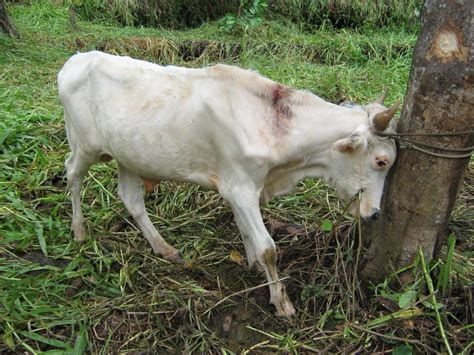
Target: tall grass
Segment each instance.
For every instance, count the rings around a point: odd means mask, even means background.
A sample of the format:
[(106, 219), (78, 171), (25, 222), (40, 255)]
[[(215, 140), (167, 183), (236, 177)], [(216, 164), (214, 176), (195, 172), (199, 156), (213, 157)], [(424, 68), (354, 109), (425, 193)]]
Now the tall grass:
[(100, 19), (112, 21), (122, 25), (173, 28), (196, 27), (209, 20), (215, 20), (223, 16), (228, 12), (233, 12), (238, 11), (240, 0), (176, 0), (174, 1), (162, 0), (84, 0), (79, 2), (73, 2), (74, 6), (83, 17), (87, 19)]
[(304, 28), (311, 28), (328, 26), (338, 28), (379, 27), (390, 25), (401, 27), (411, 30), (416, 29), (419, 19), (423, 2), (422, 0), (369, 1), (361, 0), (273, 0), (270, 7), (272, 14), (277, 15), (290, 20), (300, 25)]
[[(270, 0), (267, 17), (289, 20), (306, 29), (312, 29), (329, 26), (335, 28), (381, 27), (391, 25), (411, 30), (416, 30), (418, 24), (423, 0), (370, 1), (358, 0), (353, 1), (345, 0)], [(250, 0), (178, 0), (174, 1), (162, 0), (85, 0), (77, 2), (72, 2), (82, 16), (87, 19), (107, 19), (123, 25), (174, 28), (195, 27), (210, 20), (215, 20), (223, 16), (227, 13), (236, 13), (242, 11), (242, 7), (249, 6)]]

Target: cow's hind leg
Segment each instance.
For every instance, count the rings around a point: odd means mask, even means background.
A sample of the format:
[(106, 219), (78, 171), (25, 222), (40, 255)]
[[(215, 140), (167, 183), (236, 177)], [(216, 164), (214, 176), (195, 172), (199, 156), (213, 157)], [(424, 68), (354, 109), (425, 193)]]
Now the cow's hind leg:
[(141, 231), (150, 243), (153, 249), (154, 253), (162, 256), (166, 259), (172, 262), (181, 262), (182, 260), (178, 251), (166, 242), (155, 228), (151, 222), (146, 211), (143, 196), (143, 182), (141, 178), (119, 164), (119, 195), (127, 209), (134, 219)]
[(72, 151), (71, 156), (67, 159), (65, 164), (67, 172), (67, 181), (71, 196), (73, 214), (71, 228), (73, 230), (74, 238), (77, 242), (81, 242), (85, 241), (87, 235), (84, 223), (84, 219), (81, 207), (81, 192), (83, 179), (90, 167), (93, 163), (78, 149)]
[(295, 313), (294, 307), (288, 297), (284, 286), (279, 279), (276, 266), (276, 247), (265, 227), (260, 213), (259, 204), (259, 193), (252, 188), (240, 185), (234, 185), (230, 191), (222, 191), (223, 196), (231, 203), (237, 224), (244, 239), (247, 253), (255, 257), (256, 261), (262, 268), (266, 274), (270, 290), (270, 302), (276, 307), (276, 315), (290, 317)]

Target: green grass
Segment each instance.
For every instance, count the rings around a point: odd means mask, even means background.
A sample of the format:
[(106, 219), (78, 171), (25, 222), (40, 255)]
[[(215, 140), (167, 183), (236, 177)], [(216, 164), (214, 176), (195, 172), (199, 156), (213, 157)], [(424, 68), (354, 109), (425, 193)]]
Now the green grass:
[[(9, 5), (14, 21), (22, 36), (19, 41), (0, 35), (0, 352), (58, 353), (151, 351), (155, 352), (224, 353), (244, 351), (291, 352), (325, 350), (329, 352), (374, 351), (411, 348), (414, 352), (428, 351), (425, 345), (443, 352), (444, 343), (439, 334), (434, 312), (420, 301), (431, 296), (423, 288), (422, 277), (418, 276), (406, 292), (416, 290), (415, 311), (401, 310), (398, 304), (402, 296), (385, 285), (379, 285), (377, 297), (366, 300), (354, 281), (358, 247), (356, 226), (342, 212), (344, 206), (321, 181), (304, 181), (294, 194), (273, 200), (264, 210), (265, 220), (280, 249), (279, 268), (299, 313), (292, 322), (274, 318), (266, 287), (243, 292), (264, 282), (264, 278), (237, 262), (244, 252), (230, 208), (217, 194), (190, 185), (165, 182), (146, 201), (152, 221), (170, 243), (180, 249), (187, 261), (184, 266), (176, 266), (154, 256), (117, 196), (116, 167), (113, 163), (94, 166), (85, 182), (83, 208), (91, 238), (82, 246), (73, 241), (70, 233), (71, 207), (65, 184), (63, 163), (68, 153), (61, 108), (57, 95), (56, 76), (64, 62), (78, 50), (104, 48), (113, 53), (126, 54), (164, 64), (200, 66), (220, 61), (255, 69), (274, 80), (299, 88), (308, 89), (328, 100), (337, 101), (347, 98), (364, 103), (377, 97), (385, 85), (392, 89), (388, 102), (403, 98), (407, 83), (415, 35), (391, 28), (361, 31), (339, 30), (322, 30), (309, 34), (290, 24), (270, 22), (249, 31), (245, 42), (241, 34), (222, 32), (214, 22), (185, 32), (140, 28), (116, 27), (111, 24), (77, 21), (81, 31), (73, 32), (69, 25), (67, 8), (41, 0), (30, 5)], [(472, 262), (457, 252), (447, 257), (436, 262), (430, 270), (433, 275), (442, 270), (445, 297), (437, 293), (436, 300), (445, 304), (441, 315), (447, 340), (454, 352), (463, 351), (473, 336), (469, 324), (468, 288), (472, 283)], [(464, 187), (451, 225), (458, 240), (470, 244), (472, 187)], [(206, 43), (206, 49), (195, 60), (184, 60), (180, 49), (189, 45)], [(305, 227), (292, 236), (278, 230), (278, 220), (296, 223)], [(327, 219), (336, 226), (331, 234), (320, 229)], [(237, 45), (236, 55), (225, 54)], [(230, 329), (224, 330), (222, 325), (230, 320)]]

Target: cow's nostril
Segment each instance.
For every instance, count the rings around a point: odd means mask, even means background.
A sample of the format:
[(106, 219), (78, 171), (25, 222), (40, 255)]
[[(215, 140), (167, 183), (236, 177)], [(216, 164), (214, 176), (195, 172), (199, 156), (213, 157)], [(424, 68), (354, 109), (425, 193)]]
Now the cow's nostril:
[(377, 212), (373, 214), (372, 217), (373, 220), (377, 220), (379, 217), (379, 212)]

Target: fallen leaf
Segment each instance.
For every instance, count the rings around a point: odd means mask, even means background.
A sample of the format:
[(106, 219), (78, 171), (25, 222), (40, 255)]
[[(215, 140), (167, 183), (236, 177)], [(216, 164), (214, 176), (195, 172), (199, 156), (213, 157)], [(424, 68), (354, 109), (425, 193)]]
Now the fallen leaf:
[(241, 265), (243, 265), (245, 260), (243, 256), (237, 251), (236, 250), (232, 250), (229, 256), (231, 261), (235, 262)]
[(415, 324), (413, 320), (404, 320), (403, 319), (402, 324), (405, 329), (414, 330), (415, 328)]

